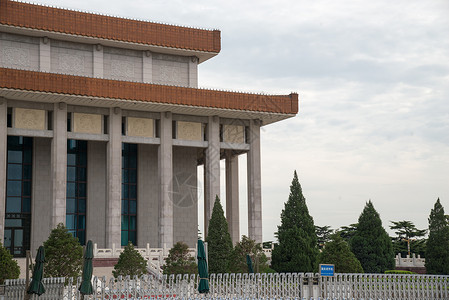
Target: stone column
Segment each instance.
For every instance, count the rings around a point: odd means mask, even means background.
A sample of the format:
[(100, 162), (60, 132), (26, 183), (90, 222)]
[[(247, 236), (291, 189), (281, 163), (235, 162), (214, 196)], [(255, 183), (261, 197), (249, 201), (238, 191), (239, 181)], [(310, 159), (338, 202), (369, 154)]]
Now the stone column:
[(51, 228), (55, 228), (60, 223), (66, 224), (66, 184), (67, 178), (66, 174), (67, 164), (67, 107), (66, 103), (61, 102), (54, 104), (53, 120), (53, 136), (51, 148), (51, 171), (52, 185)]
[(173, 245), (173, 205), (172, 198), (173, 184), (172, 180), (173, 176), (172, 126), (172, 116), (171, 112), (161, 113), (160, 126), (160, 145), (158, 151), (158, 169), (160, 181), (160, 193), (159, 197), (160, 201), (159, 230), (159, 247), (166, 247), (171, 248)]
[(149, 51), (143, 51), (142, 54), (142, 79), (144, 83), (152, 83), (152, 53)]
[(107, 145), (106, 182), (107, 197), (106, 200), (106, 220), (105, 239), (107, 248), (111, 248), (114, 243), (116, 247), (120, 247), (121, 243), (121, 181), (122, 155), (121, 151), (122, 147), (122, 135), (121, 131), (122, 119), (122, 113), (120, 108), (116, 107), (110, 109), (109, 118), (109, 141)]
[(240, 241), (239, 222), (239, 187), (238, 164), (238, 155), (232, 155), (232, 151), (228, 150), (226, 154), (226, 216), (228, 224), (229, 233), (230, 233), (233, 245)]
[(93, 46), (93, 77), (99, 78), (103, 78), (104, 76), (104, 70), (103, 51), (103, 47), (101, 44), (97, 44)]
[(0, 241), (3, 245), (4, 239), (4, 229), (5, 215), (6, 193), (6, 185), (7, 153), (7, 102), (5, 98), (0, 98)]
[(189, 87), (196, 88), (198, 87), (198, 58), (194, 56), (192, 57), (190, 57), (188, 68), (189, 74)]
[(51, 70), (51, 59), (50, 52), (51, 54), (50, 45), (50, 39), (47, 37), (43, 37), (40, 39), (39, 50), (39, 70), (43, 72), (50, 72)]
[(205, 160), (204, 179), (205, 192), (204, 199), (204, 220), (205, 232), (204, 236), (207, 237), (209, 221), (211, 217), (214, 203), (216, 196), (220, 196), (220, 135), (219, 116), (212, 116), (214, 117), (209, 117), (207, 134), (208, 146), (206, 150)]
[(247, 173), (248, 195), (248, 231), (249, 237), (258, 243), (262, 243), (262, 214), (261, 191), (261, 169), (260, 146), (260, 120), (251, 120), (248, 132), (249, 135), (248, 140), (250, 147), (250, 149), (247, 154)]

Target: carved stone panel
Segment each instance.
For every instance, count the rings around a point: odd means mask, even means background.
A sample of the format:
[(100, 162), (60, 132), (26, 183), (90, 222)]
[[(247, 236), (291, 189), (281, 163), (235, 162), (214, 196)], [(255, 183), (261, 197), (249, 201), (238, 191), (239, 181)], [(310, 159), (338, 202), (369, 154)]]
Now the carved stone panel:
[(29, 49), (18, 48), (14, 47), (4, 47), (2, 50), (2, 58), (5, 66), (11, 66), (21, 68), (27, 68), (31, 67), (30, 56)]
[(153, 79), (154, 83), (161, 84), (173, 85), (182, 86), (188, 86), (188, 81), (189, 77), (188, 72), (188, 63), (184, 62), (168, 61), (156, 59), (153, 62)]
[(149, 137), (154, 137), (154, 119), (140, 118), (128, 117), (127, 120), (127, 134), (128, 136)]
[(244, 126), (232, 125), (223, 125), (223, 141), (227, 143), (243, 143), (245, 142), (244, 131)]
[(75, 113), (74, 112), (73, 117), (74, 132), (78, 133), (101, 134), (102, 132), (102, 115), (92, 114), (79, 113)]
[(19, 108), (15, 108), (14, 113), (14, 128), (26, 129), (41, 130), (46, 130), (46, 110), (27, 109)]
[(79, 55), (60, 54), (59, 59), (59, 68), (62, 72), (70, 74), (83, 74), (84, 72), (84, 57), (80, 55)]
[(201, 141), (202, 139), (202, 123), (190, 122), (178, 121), (177, 124), (177, 139), (184, 140)]

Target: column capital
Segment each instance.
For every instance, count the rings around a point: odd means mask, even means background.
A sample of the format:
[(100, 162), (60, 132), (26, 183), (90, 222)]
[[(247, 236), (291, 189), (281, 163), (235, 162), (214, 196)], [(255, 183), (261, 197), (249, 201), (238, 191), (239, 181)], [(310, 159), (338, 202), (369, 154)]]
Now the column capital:
[(64, 102), (59, 102), (57, 107), (58, 107), (59, 110), (66, 110), (67, 108), (67, 104)]
[(122, 110), (120, 107), (114, 107), (113, 109), (113, 113), (117, 115), (120, 114), (121, 114)]
[(163, 113), (163, 116), (167, 119), (172, 118), (172, 112), (171, 111), (167, 111)]

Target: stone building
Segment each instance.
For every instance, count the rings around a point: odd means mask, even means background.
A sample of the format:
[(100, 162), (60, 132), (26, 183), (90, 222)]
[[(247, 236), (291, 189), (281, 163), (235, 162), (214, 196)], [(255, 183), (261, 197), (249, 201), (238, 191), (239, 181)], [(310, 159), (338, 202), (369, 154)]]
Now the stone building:
[[(226, 160), (226, 214), (233, 241), (239, 240), (238, 155), (247, 155), (249, 237), (262, 241), (260, 130), (262, 126), (294, 116), (298, 110), (298, 95), (266, 95), (199, 89), (197, 79), (198, 65), (220, 53), (220, 32), (125, 19), (6, 0), (0, 0), (0, 239), (16, 257), (24, 256), (26, 250), (38, 248), (58, 223), (62, 223), (84, 244), (89, 238), (102, 247), (127, 244), (128, 240), (141, 247), (149, 243), (155, 247), (170, 246), (175, 242), (184, 241), (193, 246), (197, 239), (198, 217), (204, 217), (206, 229), (215, 196), (220, 194), (220, 160)], [(197, 191), (197, 169), (204, 166), (204, 215), (198, 216)]]

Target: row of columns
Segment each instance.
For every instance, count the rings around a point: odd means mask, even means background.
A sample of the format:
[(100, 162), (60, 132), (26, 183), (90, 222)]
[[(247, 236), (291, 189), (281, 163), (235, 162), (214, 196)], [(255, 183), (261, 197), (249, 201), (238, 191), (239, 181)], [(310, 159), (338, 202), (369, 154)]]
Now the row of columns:
[[(249, 127), (247, 139), (250, 147), (247, 156), (248, 212), (248, 234), (249, 238), (253, 239), (258, 243), (262, 243), (262, 217), (261, 194), (261, 171), (260, 148), (260, 122), (257, 120), (251, 120)], [(208, 143), (209, 143), (206, 153), (204, 177), (205, 186), (204, 213), (205, 236), (207, 236), (208, 227), (213, 208), (213, 204), (217, 195), (220, 195), (220, 155), (219, 122), (218, 117), (209, 117)], [(227, 150), (225, 157), (226, 163), (225, 180), (226, 178), (226, 216), (229, 230), (233, 244), (240, 240), (239, 192), (239, 173), (238, 156), (234, 156), (230, 150)]]
[[(121, 130), (122, 118), (121, 108), (110, 108), (109, 119), (109, 141), (107, 145), (107, 195), (105, 212), (106, 222), (105, 235), (106, 247), (110, 247), (114, 244), (119, 245), (121, 240), (121, 175), (122, 159), (121, 152), (122, 134)], [(63, 103), (55, 103), (53, 115), (53, 136), (51, 148), (51, 172), (52, 184), (51, 227), (55, 228), (58, 223), (65, 223), (66, 209), (67, 131), (67, 105)], [(160, 146), (158, 150), (158, 168), (160, 184), (160, 195), (159, 238), (160, 246), (173, 246), (173, 204), (169, 196), (172, 189), (173, 167), (172, 116), (170, 112), (161, 113), (160, 126)], [(247, 141), (248, 139), (250, 147), (247, 160), (248, 192), (248, 231), (249, 237), (262, 243), (261, 189), (260, 148), (260, 123), (254, 119), (249, 126)], [(208, 146), (205, 151), (204, 188), (205, 192), (204, 207), (205, 234), (207, 237), (207, 229), (212, 212), (215, 197), (220, 194), (220, 124), (218, 116), (209, 117), (207, 134)], [(229, 151), (226, 154), (226, 213), (229, 229), (233, 243), (239, 241), (239, 215), (238, 158)], [(0, 144), (0, 237), (3, 242), (5, 213), (7, 150), (7, 100), (0, 97)]]

